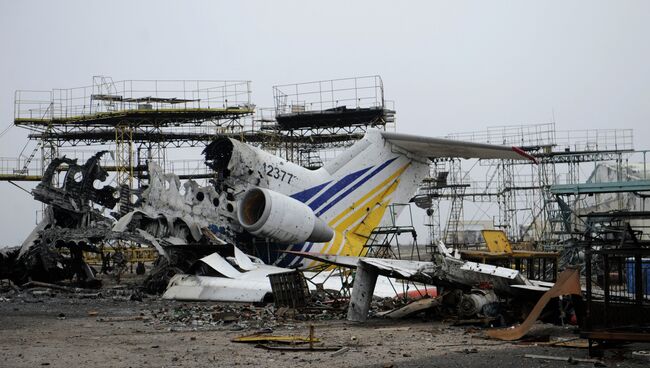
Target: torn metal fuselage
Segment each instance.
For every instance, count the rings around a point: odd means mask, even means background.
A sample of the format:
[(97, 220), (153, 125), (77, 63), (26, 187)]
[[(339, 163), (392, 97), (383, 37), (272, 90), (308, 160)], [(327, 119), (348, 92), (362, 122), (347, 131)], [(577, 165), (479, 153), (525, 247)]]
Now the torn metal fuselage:
[[(301, 256), (321, 261), (325, 263), (356, 269), (356, 275), (348, 308), (348, 320), (361, 322), (366, 320), (370, 306), (374, 289), (378, 276), (386, 276), (413, 281), (419, 281), (424, 283), (462, 291), (471, 297), (465, 301), (472, 305), (466, 305), (465, 314), (469, 314), (469, 310), (478, 310), (484, 305), (495, 301), (497, 296), (505, 298), (536, 296), (542, 291), (550, 289), (552, 284), (529, 280), (516, 270), (479, 263), (461, 260), (440, 242), (434, 255), (434, 260), (429, 262), (361, 257), (350, 257), (300, 252)], [(489, 285), (494, 294), (484, 295), (473, 294), (473, 288), (483, 284)]]
[[(19, 282), (30, 278), (48, 281), (66, 279), (76, 276), (80, 282), (95, 281), (93, 272), (83, 261), (82, 252), (100, 252), (103, 246), (112, 246), (121, 241), (154, 247), (163, 257), (160, 270), (165, 276), (159, 283), (158, 292), (166, 286), (169, 268), (184, 272), (197, 259), (214, 251), (212, 245), (225, 243), (236, 238), (235, 204), (232, 190), (218, 190), (226, 186), (213, 184), (202, 186), (190, 179), (182, 184), (178, 176), (164, 173), (160, 167), (153, 163), (149, 164), (149, 184), (142, 189), (131, 189), (127, 186), (116, 187), (106, 183), (109, 174), (100, 164), (101, 157), (108, 151), (102, 151), (90, 158), (85, 164), (79, 165), (76, 160), (63, 157), (54, 159), (45, 171), (43, 179), (32, 192), (34, 198), (47, 205), (43, 218), (23, 243), (12, 267)], [(60, 172), (64, 173), (62, 180), (58, 181)]]
[[(162, 169), (154, 163), (149, 163), (149, 184), (142, 193), (142, 204), (128, 215), (134, 218), (128, 219), (120, 219), (115, 227), (115, 231), (123, 231), (128, 228), (130, 224), (137, 220), (136, 227), (145, 230), (154, 237), (162, 239), (172, 237), (189, 243), (200, 242), (205, 236), (203, 229), (210, 229), (212, 233), (209, 237), (221, 244), (234, 240), (236, 227), (225, 225), (234, 223), (236, 205), (231, 191), (219, 190), (217, 185), (201, 186), (193, 180), (189, 180), (182, 183), (177, 175), (163, 173)], [(171, 243), (179, 243), (172, 239)]]
[[(100, 166), (100, 158), (109, 151), (100, 151), (92, 157), (83, 165), (78, 165), (77, 160), (64, 157), (53, 159), (45, 171), (42, 180), (31, 192), (36, 200), (70, 212), (82, 214), (89, 212), (93, 203), (109, 208), (113, 208), (119, 200), (119, 194), (114, 187), (102, 184), (108, 177), (108, 172)], [(61, 186), (55, 185), (57, 172), (63, 169), (67, 170)]]
[[(119, 196), (115, 188), (102, 184), (108, 177), (108, 173), (100, 165), (100, 159), (108, 151), (102, 151), (94, 155), (83, 165), (77, 164), (77, 160), (64, 157), (54, 159), (46, 169), (42, 180), (32, 191), (33, 197), (47, 205), (43, 219), (22, 244), (15, 264), (18, 271), (14, 270), (14, 278), (23, 281), (28, 278), (47, 281), (76, 277), (85, 286), (98, 286), (99, 282), (95, 279), (93, 271), (83, 260), (83, 252), (99, 252), (97, 245), (106, 238), (106, 234), (111, 231), (112, 221), (99, 211), (93, 204), (111, 208), (118, 202)], [(59, 171), (66, 171), (60, 186), (57, 176)]]
[(163, 299), (183, 300), (249, 302), (266, 302), (272, 300), (272, 288), (268, 279), (269, 275), (288, 272), (292, 270), (264, 264), (261, 260), (242, 253), (236, 246), (231, 246), (220, 247), (220, 252), (216, 252), (200, 259), (191, 267), (188, 274), (177, 274), (170, 280), (168, 288), (163, 295)]

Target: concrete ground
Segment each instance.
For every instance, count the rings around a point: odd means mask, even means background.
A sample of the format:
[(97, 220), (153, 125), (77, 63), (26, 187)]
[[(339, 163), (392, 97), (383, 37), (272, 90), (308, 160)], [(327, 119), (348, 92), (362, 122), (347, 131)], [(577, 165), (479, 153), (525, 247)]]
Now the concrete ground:
[[(210, 303), (185, 303), (161, 300), (157, 297), (146, 297), (141, 301), (130, 300), (128, 293), (95, 295), (42, 292), (38, 293), (24, 291), (20, 294), (0, 295), (0, 367), (161, 367), (249, 366), (260, 367), (302, 366), (317, 367), (498, 367), (534, 367), (593, 366), (593, 363), (572, 363), (542, 359), (524, 358), (526, 354), (548, 355), (558, 357), (589, 358), (586, 348), (568, 348), (505, 342), (486, 339), (482, 329), (470, 327), (454, 327), (443, 321), (369, 319), (367, 323), (352, 323), (323, 314), (310, 321), (279, 317), (272, 307)], [(346, 348), (336, 353), (329, 351), (270, 351), (247, 344), (230, 342), (232, 338), (265, 330), (277, 335), (294, 335), (307, 336), (310, 324), (314, 325), (316, 335), (324, 346)], [(603, 363), (611, 367), (649, 367), (649, 358), (631, 354), (636, 350), (650, 350), (648, 346), (633, 345), (620, 349), (606, 351)], [(540, 324), (533, 334), (575, 339), (572, 329)]]

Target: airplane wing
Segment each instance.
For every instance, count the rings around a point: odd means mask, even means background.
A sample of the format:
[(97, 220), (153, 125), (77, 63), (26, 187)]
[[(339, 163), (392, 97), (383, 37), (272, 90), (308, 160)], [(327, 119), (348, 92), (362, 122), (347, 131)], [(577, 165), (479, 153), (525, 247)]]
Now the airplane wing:
[(298, 251), (288, 251), (281, 251), (284, 253), (294, 254), (306, 258), (329, 264), (353, 269), (357, 267), (358, 261), (363, 257), (345, 256), (330, 254), (319, 253)]
[(430, 270), (434, 263), (429, 262), (376, 258), (346, 256), (295, 251), (284, 251), (288, 253), (299, 255), (303, 257), (319, 261), (324, 263), (331, 264), (348, 268), (357, 268), (359, 261), (375, 267), (379, 274), (384, 276), (417, 281), (422, 280), (431, 280), (432, 278), (425, 272)]
[(516, 159), (514, 160), (528, 159), (537, 162), (534, 157), (518, 147), (512, 146), (502, 146), (487, 144), (468, 142), (437, 138), (427, 137), (382, 131), (381, 134), (385, 140), (402, 149), (418, 155), (431, 158), (444, 157), (452, 157), (490, 159)]

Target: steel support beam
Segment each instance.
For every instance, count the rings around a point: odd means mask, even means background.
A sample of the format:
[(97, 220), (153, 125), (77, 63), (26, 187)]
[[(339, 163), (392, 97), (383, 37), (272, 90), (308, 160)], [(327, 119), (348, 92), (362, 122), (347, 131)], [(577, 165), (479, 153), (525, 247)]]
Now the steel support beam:
[(550, 192), (555, 195), (569, 195), (592, 194), (608, 193), (631, 192), (650, 191), (650, 180), (637, 180), (633, 181), (618, 182), (596, 183), (566, 184), (550, 185)]

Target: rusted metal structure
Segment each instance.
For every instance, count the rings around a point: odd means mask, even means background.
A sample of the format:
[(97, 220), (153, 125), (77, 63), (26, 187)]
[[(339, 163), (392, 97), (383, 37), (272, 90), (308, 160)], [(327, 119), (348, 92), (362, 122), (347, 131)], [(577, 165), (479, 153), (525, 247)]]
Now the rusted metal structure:
[(649, 244), (641, 244), (630, 239), (623, 242), (623, 246), (604, 246), (591, 243), (586, 247), (586, 313), (581, 335), (589, 340), (590, 354), (599, 356), (602, 352), (602, 348), (613, 342), (629, 341), (650, 342), (650, 249)]

